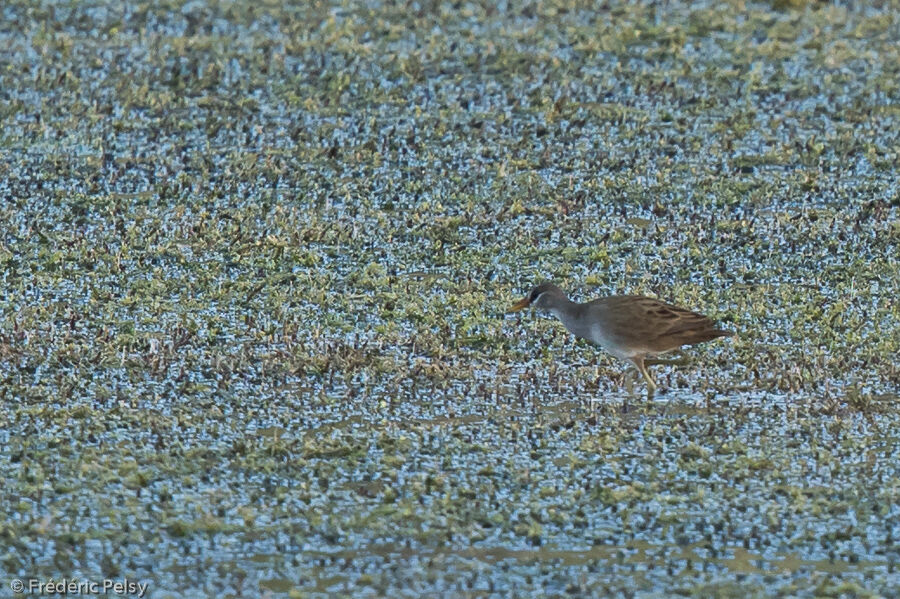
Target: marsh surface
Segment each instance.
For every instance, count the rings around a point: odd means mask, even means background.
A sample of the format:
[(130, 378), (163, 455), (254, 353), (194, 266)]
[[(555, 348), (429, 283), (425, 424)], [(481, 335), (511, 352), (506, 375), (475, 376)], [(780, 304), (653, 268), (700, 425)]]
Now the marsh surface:
[[(494, 2), (422, 3), (131, 2), (6, 0), (0, 8), (0, 344), (0, 573), (4, 590), (12, 578), (128, 578), (150, 583), (149, 597), (362, 596), (883, 597), (900, 595), (899, 291), (900, 13), (895, 9), (798, 2), (625, 4), (552, 1), (493, 8)], [(553, 279), (580, 300), (611, 293), (643, 293), (710, 314), (739, 335), (690, 350), (687, 365), (653, 367), (664, 392), (649, 400), (623, 393), (623, 364), (572, 338), (552, 318), (502, 313), (538, 280)]]

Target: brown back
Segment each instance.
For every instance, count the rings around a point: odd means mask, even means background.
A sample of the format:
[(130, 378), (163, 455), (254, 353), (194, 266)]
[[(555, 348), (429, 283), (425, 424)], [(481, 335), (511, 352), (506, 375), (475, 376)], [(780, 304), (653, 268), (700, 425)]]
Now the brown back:
[(657, 353), (672, 350), (684, 345), (689, 345), (711, 340), (719, 337), (733, 335), (733, 332), (717, 328), (716, 323), (704, 315), (681, 308), (652, 298), (640, 296), (614, 296), (593, 301), (588, 304), (589, 309), (596, 310), (603, 322), (604, 329), (608, 334), (631, 344), (639, 341), (648, 351)]

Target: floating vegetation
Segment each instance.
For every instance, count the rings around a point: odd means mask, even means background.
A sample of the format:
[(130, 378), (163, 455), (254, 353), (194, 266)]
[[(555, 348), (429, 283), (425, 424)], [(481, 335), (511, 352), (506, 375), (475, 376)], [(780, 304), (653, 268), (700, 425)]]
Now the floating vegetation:
[[(900, 190), (897, 179), (900, 120), (900, 37), (896, 7), (792, 1), (627, 3), (529, 2), (498, 8), (493, 3), (351, 2), (69, 2), (7, 0), (0, 9), (0, 465), (3, 477), (0, 572), (4, 581), (123, 578), (149, 584), (148, 597), (505, 596), (887, 597), (900, 595), (898, 484)], [(538, 280), (553, 280), (580, 299), (618, 293), (642, 293), (704, 312), (739, 334), (727, 342), (691, 349), (674, 365), (653, 367), (663, 391), (651, 401), (627, 394), (618, 362), (568, 335), (553, 319), (502, 313)]]

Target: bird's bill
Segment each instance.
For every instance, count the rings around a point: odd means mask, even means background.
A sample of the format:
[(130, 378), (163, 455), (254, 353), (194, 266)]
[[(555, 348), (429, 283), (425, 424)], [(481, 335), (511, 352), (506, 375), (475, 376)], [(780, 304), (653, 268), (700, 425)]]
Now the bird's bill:
[(530, 305), (530, 301), (528, 297), (526, 297), (521, 300), (509, 308), (507, 312), (517, 312), (522, 310)]

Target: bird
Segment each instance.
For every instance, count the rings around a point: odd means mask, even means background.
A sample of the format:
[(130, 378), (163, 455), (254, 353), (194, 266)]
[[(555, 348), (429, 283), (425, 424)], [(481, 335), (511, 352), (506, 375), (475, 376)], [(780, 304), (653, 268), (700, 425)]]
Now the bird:
[(569, 332), (598, 346), (617, 358), (632, 362), (647, 383), (649, 394), (653, 393), (658, 387), (645, 365), (645, 359), (674, 350), (684, 345), (691, 345), (723, 337), (732, 336), (734, 332), (718, 328), (715, 322), (704, 315), (645, 296), (635, 295), (622, 295), (605, 297), (584, 303), (572, 302), (563, 290), (551, 283), (543, 283), (534, 287), (527, 296), (509, 308), (509, 312), (516, 312), (531, 307), (550, 312), (561, 321)]

